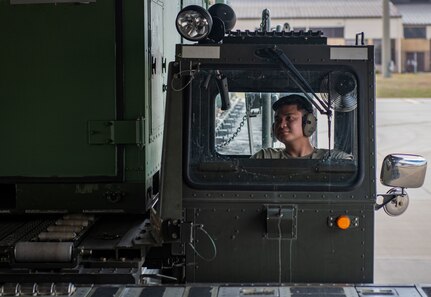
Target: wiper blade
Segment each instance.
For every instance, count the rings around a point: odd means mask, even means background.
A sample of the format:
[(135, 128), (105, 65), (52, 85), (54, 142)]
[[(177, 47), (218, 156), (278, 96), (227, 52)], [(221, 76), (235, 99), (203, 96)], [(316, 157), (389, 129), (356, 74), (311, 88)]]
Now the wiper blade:
[[(287, 74), (289, 77), (298, 87), (304, 94), (307, 100), (322, 114), (329, 115), (329, 117), (332, 113), (329, 106), (325, 101), (318, 97), (310, 85), (282, 50), (276, 47), (270, 48), (265, 48), (259, 51), (259, 55), (263, 54), (267, 57), (279, 60), (283, 69), (287, 70)], [(310, 93), (314, 96), (312, 97), (308, 94)]]

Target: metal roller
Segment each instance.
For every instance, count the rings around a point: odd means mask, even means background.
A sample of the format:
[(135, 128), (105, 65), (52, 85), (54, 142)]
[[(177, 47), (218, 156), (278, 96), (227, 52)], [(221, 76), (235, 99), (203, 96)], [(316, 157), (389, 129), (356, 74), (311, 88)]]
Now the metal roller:
[(76, 232), (76, 233), (80, 232), (83, 228), (80, 226), (59, 225), (52, 225), (47, 228), (48, 233), (49, 232)]
[(69, 241), (74, 239), (77, 235), (75, 232), (41, 232), (38, 236), (39, 240), (48, 240), (65, 241)]
[(72, 256), (73, 244), (69, 242), (18, 242), (15, 246), (14, 253), (16, 263), (17, 262), (72, 262)]
[(92, 221), (96, 218), (95, 217), (94, 215), (78, 214), (68, 214), (63, 216), (63, 219), (68, 220), (88, 220)]
[(58, 219), (55, 224), (58, 225), (78, 226), (82, 226), (85, 227), (89, 225), (89, 220), (81, 219), (70, 220), (62, 219)]
[(0, 287), (0, 296), (17, 296), (20, 291), (20, 284), (18, 283), (5, 283), (1, 286)]

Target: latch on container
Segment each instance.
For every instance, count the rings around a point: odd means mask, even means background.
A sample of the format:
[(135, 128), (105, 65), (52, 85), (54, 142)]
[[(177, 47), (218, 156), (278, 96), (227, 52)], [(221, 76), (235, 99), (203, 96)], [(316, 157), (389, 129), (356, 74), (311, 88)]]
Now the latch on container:
[(143, 117), (141, 117), (135, 120), (113, 121), (88, 121), (88, 138), (89, 144), (135, 144), (139, 146), (143, 146), (145, 138), (145, 121)]

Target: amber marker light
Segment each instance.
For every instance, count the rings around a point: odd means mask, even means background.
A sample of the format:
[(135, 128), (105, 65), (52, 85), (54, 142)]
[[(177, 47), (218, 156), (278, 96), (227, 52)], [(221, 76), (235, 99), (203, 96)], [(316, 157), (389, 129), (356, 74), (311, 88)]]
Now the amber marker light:
[(339, 228), (343, 230), (348, 229), (351, 225), (351, 221), (349, 217), (345, 215), (341, 215), (336, 219), (336, 223)]

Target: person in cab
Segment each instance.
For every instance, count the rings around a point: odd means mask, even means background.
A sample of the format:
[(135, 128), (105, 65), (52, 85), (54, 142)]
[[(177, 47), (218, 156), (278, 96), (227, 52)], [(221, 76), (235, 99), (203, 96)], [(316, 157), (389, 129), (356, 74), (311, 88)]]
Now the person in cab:
[(353, 156), (341, 151), (332, 149), (321, 149), (312, 146), (309, 137), (315, 132), (317, 125), (317, 120), (313, 113), (313, 109), (311, 103), (303, 96), (295, 94), (283, 97), (274, 102), (272, 106), (274, 113), (274, 122), (272, 128), (273, 133), (277, 140), (284, 144), (286, 148), (264, 148), (254, 154), (251, 158), (260, 159), (353, 159)]

